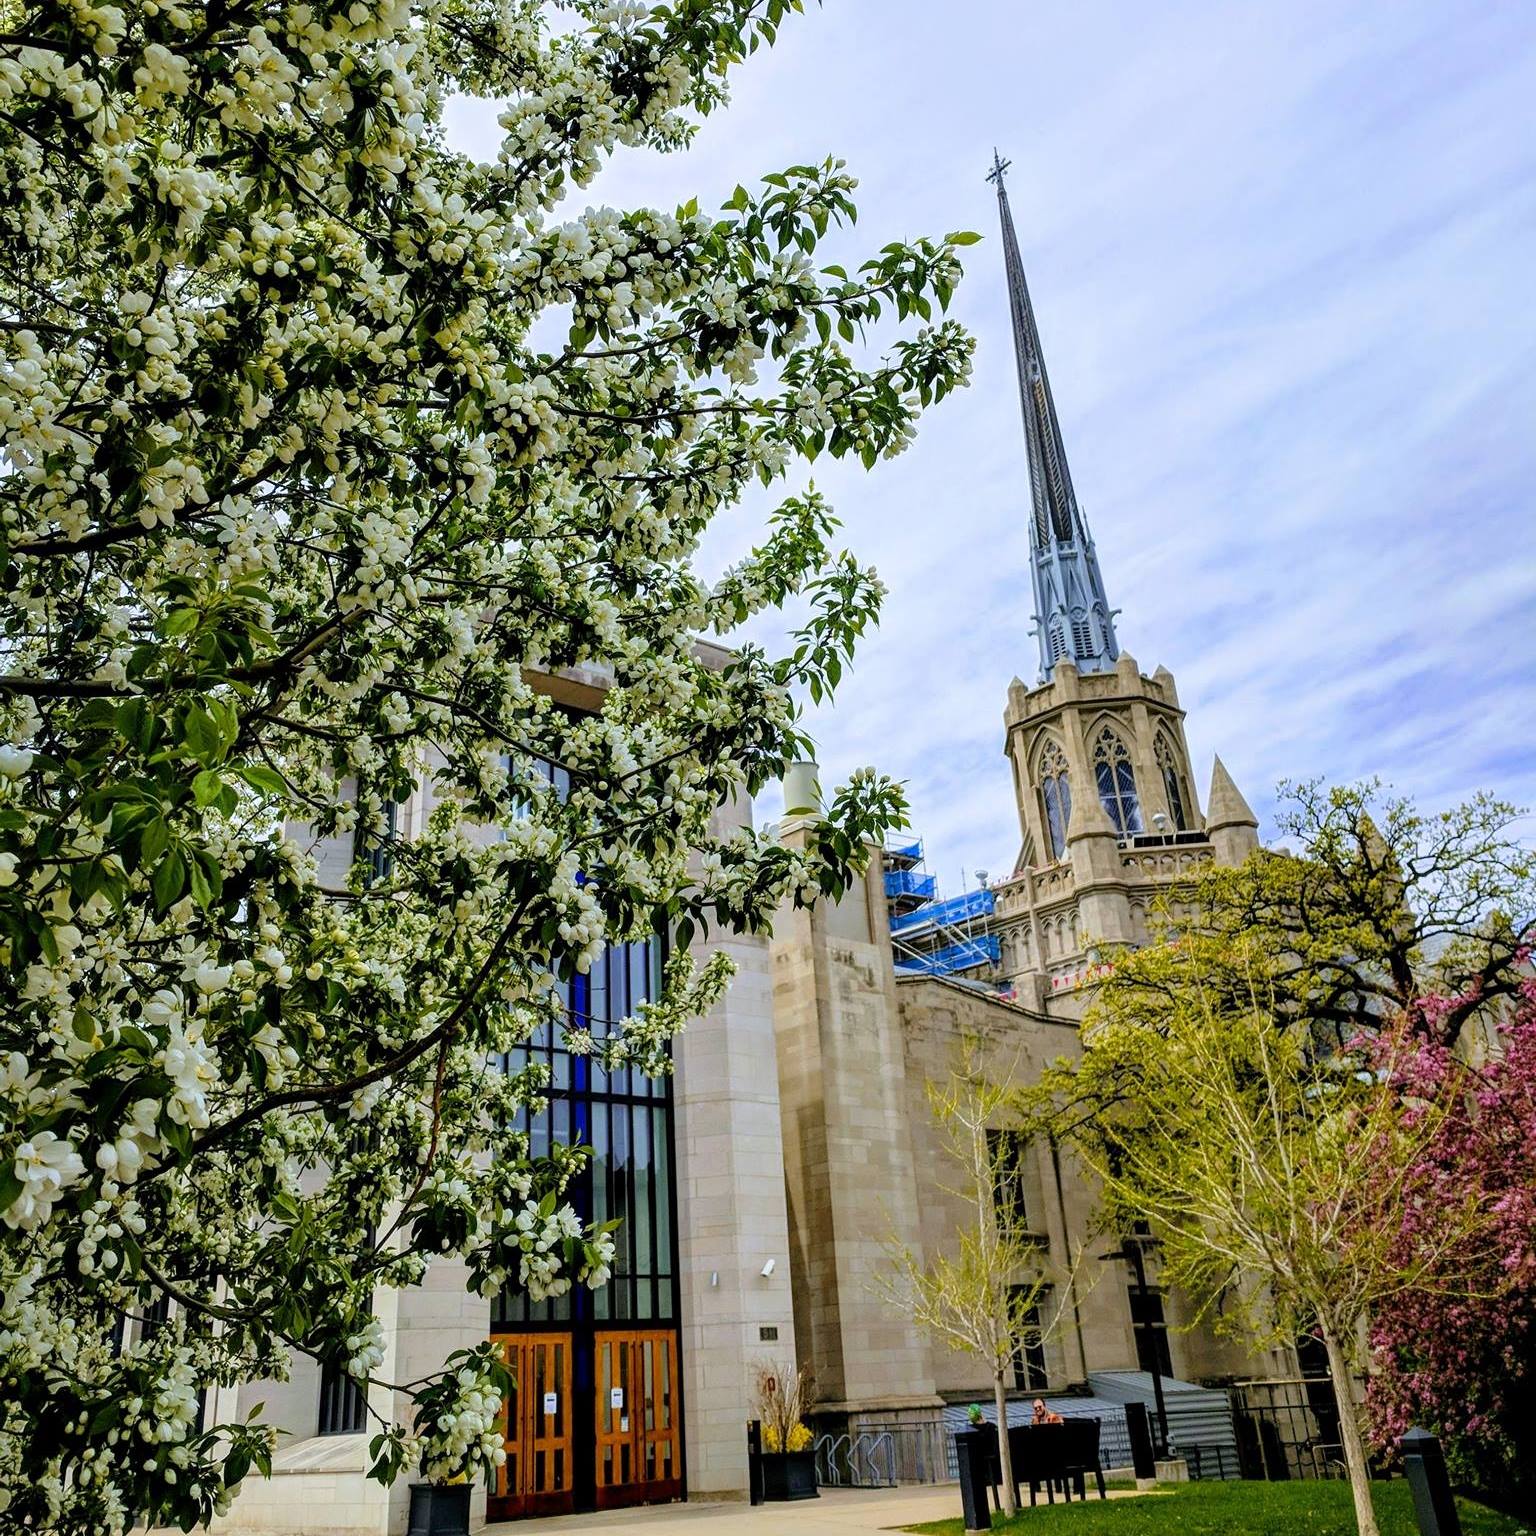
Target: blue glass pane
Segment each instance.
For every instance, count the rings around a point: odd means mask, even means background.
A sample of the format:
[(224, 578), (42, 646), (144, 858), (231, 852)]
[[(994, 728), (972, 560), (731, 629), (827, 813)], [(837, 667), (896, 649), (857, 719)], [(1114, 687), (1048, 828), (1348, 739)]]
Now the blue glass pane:
[(1176, 772), (1171, 768), (1167, 768), (1164, 773), (1165, 791), (1168, 799), (1170, 810), (1176, 829), (1182, 831), (1188, 829), (1180, 784)]
[(1060, 859), (1066, 847), (1066, 830), (1070, 817), (1070, 793), (1065, 778), (1047, 778), (1042, 786), (1046, 811), (1047, 827), (1053, 856)]
[(635, 1268), (637, 1273), (648, 1273), (654, 1270), (654, 1230), (651, 1207), (652, 1190), (650, 1110), (636, 1105), (633, 1109), (633, 1149), (634, 1210), (632, 1220), (635, 1231)]
[(1120, 827), (1123, 832), (1135, 833), (1141, 830), (1139, 807), (1133, 769), (1128, 760), (1123, 759), (1116, 764), (1117, 787), (1121, 804)]

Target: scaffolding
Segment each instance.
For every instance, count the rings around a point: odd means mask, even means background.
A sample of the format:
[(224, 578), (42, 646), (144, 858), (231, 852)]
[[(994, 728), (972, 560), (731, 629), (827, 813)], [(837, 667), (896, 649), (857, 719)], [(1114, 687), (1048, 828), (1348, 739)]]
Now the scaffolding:
[(995, 984), (992, 974), (1001, 961), (1000, 940), (990, 931), (996, 902), (995, 893), (984, 885), (948, 899), (939, 899), (937, 877), (925, 870), (923, 845), (920, 840), (884, 849), (884, 885), (897, 975), (939, 975), (990, 988)]
[(978, 888), (958, 896), (942, 900), (931, 900), (913, 909), (892, 916), (891, 927), (893, 934), (899, 932), (909, 939), (931, 927), (953, 927), (981, 917), (989, 916), (995, 911), (995, 893), (989, 888)]
[(995, 935), (985, 935), (978, 938), (966, 938), (932, 951), (898, 955), (895, 967), (900, 974), (950, 975), (988, 965), (996, 965), (1000, 959), (1000, 941)]
[(936, 877), (923, 870), (923, 846), (920, 840), (909, 844), (884, 850), (884, 892), (893, 915), (909, 913), (935, 897), (937, 889)]

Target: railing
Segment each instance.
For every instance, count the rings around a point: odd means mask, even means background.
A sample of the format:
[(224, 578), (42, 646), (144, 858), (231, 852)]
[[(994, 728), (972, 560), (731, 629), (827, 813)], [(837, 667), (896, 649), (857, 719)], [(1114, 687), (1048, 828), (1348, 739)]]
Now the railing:
[(1137, 834), (1119, 839), (1121, 848), (1130, 847), (1139, 849), (1178, 846), (1204, 845), (1210, 841), (1206, 833), (1198, 830), (1186, 830), (1168, 834)]
[(902, 944), (895, 958), (895, 968), (899, 973), (944, 975), (989, 964), (996, 965), (1000, 959), (1000, 940), (995, 936), (989, 935), (958, 942), (930, 952), (921, 952)]
[(869, 1428), (855, 1433), (823, 1434), (814, 1442), (816, 1474), (819, 1486), (868, 1488), (893, 1487), (901, 1483), (937, 1483), (951, 1476), (940, 1448), (940, 1434), (938, 1425), (899, 1424)]
[(937, 888), (937, 876), (911, 869), (889, 870), (884, 871), (884, 886), (886, 898), (913, 897), (926, 902), (935, 896)]
[(1242, 1472), (1237, 1449), (1232, 1445), (1189, 1445), (1180, 1443), (1170, 1447), (1171, 1454), (1185, 1460), (1190, 1481), (1217, 1480), (1235, 1480), (1241, 1478)]
[(1337, 1402), (1331, 1383), (1326, 1377), (1251, 1380), (1235, 1384), (1229, 1391), (1243, 1476), (1273, 1480), (1328, 1479), (1340, 1477), (1343, 1463)]
[[(893, 933), (930, 924), (952, 926), (976, 917), (991, 914), (995, 909), (996, 899), (995, 892), (988, 888), (973, 890), (958, 896), (934, 902), (892, 919), (890, 928)], [(894, 876), (887, 872), (887, 895), (892, 895), (890, 884)], [(936, 877), (926, 876), (931, 882)]]

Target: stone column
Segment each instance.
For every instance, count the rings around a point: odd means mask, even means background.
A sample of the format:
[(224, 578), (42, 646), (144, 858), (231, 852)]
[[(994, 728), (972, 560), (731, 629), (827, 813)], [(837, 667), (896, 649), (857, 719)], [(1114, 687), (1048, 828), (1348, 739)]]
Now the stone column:
[(1074, 796), (1072, 819), (1068, 829), (1068, 845), (1079, 918), (1079, 932), (1086, 939), (1131, 943), (1133, 935), (1125, 875), (1115, 830), (1095, 793), (1079, 798)]
[(746, 1421), (753, 1414), (755, 1368), (760, 1361), (795, 1364), (790, 1258), (768, 942), (750, 935), (709, 944), (730, 954), (738, 969), (730, 990), (718, 1006), (677, 1039), (675, 1090), (683, 1404), (689, 1497), (744, 1498), (748, 1487)]
[[(879, 858), (840, 902), (780, 911), (773, 940), (774, 993), (798, 1351), (816, 1377), (816, 1398), (824, 1412), (854, 1415), (936, 1406), (925, 1341), (909, 1318), (873, 1292), (887, 1266), (887, 1240), (921, 1251), (918, 1186), (907, 1119), (908, 1088)], [(782, 834), (789, 843), (804, 834), (789, 825)]]
[[(707, 1016), (691, 1024), (675, 1041), (674, 1101), (684, 1426), (689, 1497), (745, 1498), (748, 1490), (746, 1421), (753, 1414), (756, 1365), (765, 1360), (793, 1367), (795, 1352), (789, 1249), (769, 944), (763, 936), (723, 936), (694, 942), (696, 960), (720, 948), (736, 963), (736, 974), (725, 997)], [(750, 824), (750, 805), (744, 800), (717, 813), (716, 831)]]

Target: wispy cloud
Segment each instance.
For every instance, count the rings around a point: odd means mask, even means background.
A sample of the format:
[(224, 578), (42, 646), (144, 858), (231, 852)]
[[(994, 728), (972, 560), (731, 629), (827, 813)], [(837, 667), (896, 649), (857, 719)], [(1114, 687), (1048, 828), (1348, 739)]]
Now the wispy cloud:
[[(828, 0), (740, 74), (731, 109), (707, 123), (687, 156), (621, 156), (589, 196), (616, 203), (716, 202), (764, 171), (838, 152), (862, 178), (860, 223), (845, 251), (964, 226), (984, 231), (957, 309), (981, 340), (973, 389), (935, 411), (910, 453), (867, 476), (841, 465), (816, 467), (856, 549), (877, 564), (891, 589), (884, 623), (816, 730), (829, 774), (870, 762), (909, 780), (915, 821), (943, 878), (1010, 865), (1019, 836), (1002, 748), (1001, 713), (1010, 676), (1032, 677), (1024, 466), (994, 206), (983, 176), (994, 142), (1015, 162), (1009, 185), (1076, 482), (1094, 530), (1124, 643), (1148, 671), (1161, 661), (1176, 673), (1201, 771), (1217, 749), (1263, 817), (1279, 777), (1381, 775), (1435, 803), (1487, 787), (1518, 801), (1536, 801), (1536, 538), (1536, 14), (1522, 4), (1342, 0), (1135, 7), (1118, 0), (1058, 6), (989, 0), (938, 8), (918, 0)], [(763, 508), (749, 505), (719, 529), (708, 555), (723, 562), (751, 541)], [(488, 150), (496, 133), (486, 114), (456, 110), (455, 136)]]

